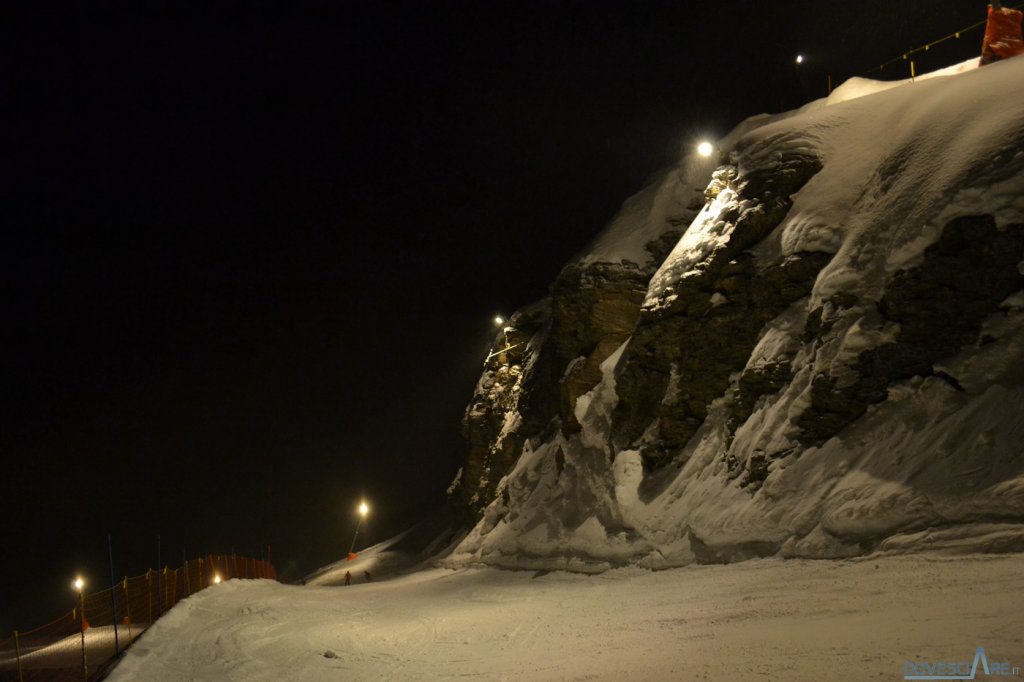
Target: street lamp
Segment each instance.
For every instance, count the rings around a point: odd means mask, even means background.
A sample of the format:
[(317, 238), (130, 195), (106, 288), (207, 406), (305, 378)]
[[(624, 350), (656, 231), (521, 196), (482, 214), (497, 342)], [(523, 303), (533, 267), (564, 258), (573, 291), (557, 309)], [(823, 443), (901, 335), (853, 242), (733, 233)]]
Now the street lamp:
[(496, 327), (500, 327), (505, 324), (505, 319), (501, 316), (499, 315), (494, 318), (494, 323)]
[(794, 60), (795, 64), (795, 72), (801, 100), (801, 104), (805, 101), (809, 99), (808, 89), (806, 84), (803, 64), (805, 63), (806, 59), (805, 54), (797, 54)]
[(355, 558), (354, 549), (360, 526), (368, 513), (369, 507), (365, 501), (361, 501), (358, 507), (359, 517), (348, 555), (348, 559), (351, 560)]
[(711, 156), (714, 150), (713, 146), (710, 142), (706, 141), (701, 141), (697, 147), (697, 151), (699, 155), (706, 158)]
[(220, 584), (221, 580), (221, 579), (220, 575), (215, 573), (213, 579), (214, 584)]
[(85, 631), (87, 627), (87, 623), (84, 611), (84, 589), (85, 581), (79, 574), (72, 583), (74, 589), (78, 592), (81, 644), (83, 673), (84, 679), (88, 680), (88, 670), (85, 640)]

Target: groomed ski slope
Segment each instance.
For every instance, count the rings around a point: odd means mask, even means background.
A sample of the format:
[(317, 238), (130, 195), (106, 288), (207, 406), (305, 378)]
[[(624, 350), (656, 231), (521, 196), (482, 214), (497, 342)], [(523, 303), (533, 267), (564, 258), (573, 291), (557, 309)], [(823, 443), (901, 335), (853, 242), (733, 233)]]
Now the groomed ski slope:
[(902, 680), (905, 661), (971, 661), (978, 646), (984, 647), (988, 660), (1024, 664), (1024, 557), (916, 555), (844, 561), (760, 560), (730, 565), (695, 566), (656, 572), (633, 568), (592, 575), (475, 569), (433, 569), (390, 580), (342, 587), (286, 586), (267, 581), (234, 580), (189, 597), (160, 620), (132, 647), (110, 677), (111, 682), (244, 681), (434, 680), (443, 679), (514, 680)]

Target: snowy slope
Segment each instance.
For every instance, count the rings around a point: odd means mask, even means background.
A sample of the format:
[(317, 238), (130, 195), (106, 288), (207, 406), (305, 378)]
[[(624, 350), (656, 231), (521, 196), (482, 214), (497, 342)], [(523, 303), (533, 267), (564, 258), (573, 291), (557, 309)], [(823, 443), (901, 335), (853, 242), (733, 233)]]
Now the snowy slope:
[[(794, 113), (748, 120), (727, 142), (704, 206), (651, 279), (633, 337), (603, 362), (601, 382), (575, 403), (580, 432), (561, 429), (528, 439), (477, 527), (444, 563), (454, 567), (472, 564), (599, 571), (626, 563), (660, 567), (761, 556), (843, 557), (872, 551), (935, 548), (1024, 551), (1024, 275), (1019, 236), (1024, 223), (1024, 58), (977, 69), (964, 64), (915, 82), (876, 84), (859, 79)], [(685, 158), (679, 168), (633, 199), (580, 262), (638, 258), (637, 245), (649, 240), (686, 195), (682, 188), (711, 170)], [(792, 291), (772, 300), (780, 308), (749, 342), (728, 351), (747, 360), (715, 371), (726, 378), (706, 404), (698, 397), (693, 356), (718, 364), (714, 350), (687, 346), (728, 343), (749, 313), (734, 305), (728, 272), (748, 256), (747, 277), (754, 292), (735, 292), (748, 300), (775, 286)], [(950, 328), (969, 310), (985, 320), (951, 333), (923, 326), (941, 324), (941, 300), (951, 287)], [(795, 172), (809, 177), (786, 202), (777, 201), (771, 184)], [(776, 274), (801, 261), (808, 291)], [(774, 209), (781, 220), (762, 236), (740, 235), (744, 225), (763, 226)], [(738, 319), (724, 336), (700, 336), (729, 314)], [(946, 282), (955, 268), (975, 297), (956, 298), (961, 281)], [(749, 380), (758, 386), (748, 406), (739, 408)], [(975, 300), (1001, 287), (996, 301)], [(928, 348), (929, 335), (943, 342)]]
[(372, 580), (415, 571), (431, 564), (451, 550), (460, 537), (459, 532), (460, 524), (447, 509), (442, 509), (424, 518), (417, 524), (400, 534), (370, 547), (360, 549), (353, 558), (346, 557), (313, 572), (302, 580), (303, 585), (330, 586), (344, 585), (346, 572), (351, 575), (350, 583), (365, 583), (368, 576)]
[[(192, 596), (151, 627), (110, 676), (110, 680), (538, 679), (900, 679), (913, 664), (968, 661), (983, 646), (988, 660), (1024, 668), (1022, 555), (992, 557), (979, 552), (1024, 552), (1024, 240), (1024, 78), (1024, 58), (979, 69), (963, 64), (910, 84), (852, 81), (796, 112), (750, 119), (719, 144), (722, 156), (711, 164), (687, 157), (634, 198), (577, 260), (563, 297), (514, 315), (499, 341), (517, 346), (489, 363), (468, 415), (495, 433), (492, 443), (477, 443), (489, 458), (465, 469), (479, 479), (466, 498), (491, 500), (473, 531), (436, 568), (398, 576), (452, 539), (432, 532), (391, 540), (313, 574), (304, 587), (235, 580)], [(597, 375), (582, 394), (560, 389), (589, 361)], [(572, 397), (573, 425), (544, 399), (544, 391)], [(558, 324), (588, 328), (585, 340), (567, 345)], [(649, 276), (646, 292), (628, 290), (639, 278), (615, 280), (620, 271)], [(676, 242), (658, 260), (649, 245), (669, 236)], [(621, 322), (636, 318), (632, 336), (621, 341)], [(634, 293), (639, 310), (631, 318), (623, 308)], [(498, 483), (492, 480), (505, 458), (512, 463)], [(679, 236), (679, 216), (696, 214)], [(355, 585), (337, 587), (351, 570)], [(485, 565), (536, 570), (499, 571)]]
[(1018, 598), (1024, 585), (1024, 562), (1018, 557), (942, 559), (914, 556), (853, 562), (755, 561), (729, 566), (701, 566), (657, 572), (623, 568), (597, 576), (499, 571), (493, 569), (431, 570), (391, 581), (346, 587), (285, 586), (270, 582), (233, 580), (185, 599), (140, 638), (109, 677), (110, 682), (208, 680), (217, 682), (476, 679), (485, 680), (741, 680), (902, 679), (905, 662), (971, 660), (977, 646), (984, 646), (988, 660), (1024, 664), (1024, 615)]

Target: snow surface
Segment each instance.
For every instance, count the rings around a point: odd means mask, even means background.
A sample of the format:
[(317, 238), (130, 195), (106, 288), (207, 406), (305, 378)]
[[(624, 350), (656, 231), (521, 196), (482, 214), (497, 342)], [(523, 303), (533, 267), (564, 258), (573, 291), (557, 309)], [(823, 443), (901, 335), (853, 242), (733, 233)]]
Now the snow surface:
[(699, 566), (655, 572), (629, 567), (591, 576), (561, 572), (535, 573), (491, 569), (429, 570), (384, 582), (346, 587), (287, 586), (268, 581), (232, 580), (181, 601), (132, 647), (108, 679), (112, 682), (244, 681), (427, 680), (464, 678), (486, 680), (742, 680), (902, 679), (905, 662), (970, 660), (980, 645), (990, 662), (1024, 663), (1024, 558), (908, 556), (846, 561), (759, 560), (730, 565)]

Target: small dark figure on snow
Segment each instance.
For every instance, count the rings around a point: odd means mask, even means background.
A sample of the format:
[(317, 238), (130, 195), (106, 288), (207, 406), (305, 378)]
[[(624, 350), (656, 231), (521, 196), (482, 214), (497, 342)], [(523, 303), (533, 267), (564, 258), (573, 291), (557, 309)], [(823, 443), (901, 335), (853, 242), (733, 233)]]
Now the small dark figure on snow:
[(369, 571), (364, 571), (364, 575), (366, 582), (368, 582), (372, 581), (372, 577)]
[(344, 579), (344, 585), (350, 585), (352, 577), (350, 572), (348, 571), (347, 570)]

